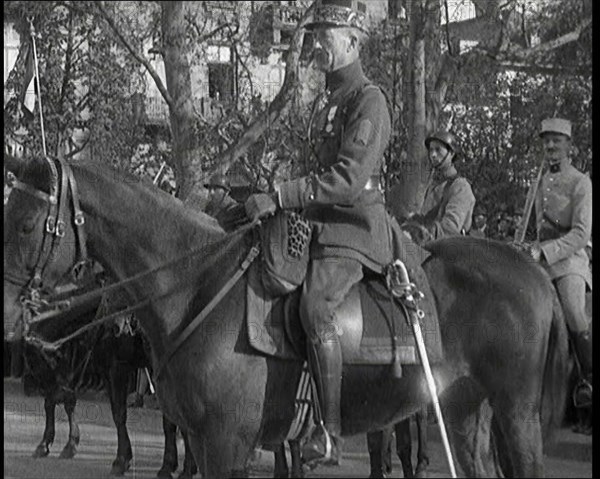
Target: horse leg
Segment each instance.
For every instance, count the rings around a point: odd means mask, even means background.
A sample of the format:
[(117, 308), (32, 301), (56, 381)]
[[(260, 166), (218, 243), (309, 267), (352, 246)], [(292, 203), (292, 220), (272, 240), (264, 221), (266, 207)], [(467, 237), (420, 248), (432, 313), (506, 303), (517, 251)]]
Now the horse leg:
[(70, 459), (75, 456), (80, 439), (80, 433), (78, 425), (75, 419), (75, 410), (77, 398), (74, 392), (65, 392), (64, 408), (69, 422), (69, 438), (67, 443), (61, 453), (59, 458), (66, 459)]
[(48, 456), (49, 452), (49, 446), (53, 443), (55, 436), (55, 412), (56, 402), (52, 393), (47, 393), (44, 400), (44, 407), (46, 419), (45, 428), (42, 440), (34, 452), (32, 458), (39, 458)]
[(498, 442), (506, 451), (507, 456), (502, 464), (505, 468), (505, 462), (510, 461), (510, 470), (505, 472), (511, 477), (543, 477), (543, 458), (542, 435), (539, 412), (534, 402), (515, 402), (508, 400), (498, 400), (492, 405), (498, 426), (497, 431), (501, 437)]
[(184, 467), (182, 472), (177, 479), (191, 479), (198, 471), (197, 465), (191, 452), (187, 433), (182, 430), (182, 434), (184, 442), (185, 453), (184, 460)]
[(108, 385), (112, 416), (117, 430), (118, 447), (117, 452), (117, 457), (113, 462), (110, 475), (121, 476), (130, 468), (130, 464), (132, 457), (132, 449), (126, 426), (127, 414), (127, 408), (126, 404), (128, 376), (130, 369), (125, 362), (113, 361), (110, 367)]
[(410, 417), (395, 424), (396, 440), (396, 452), (401, 462), (404, 478), (411, 478), (415, 477), (412, 465), (412, 442), (410, 426)]
[(389, 427), (379, 431), (369, 432), (367, 435), (367, 440), (370, 462), (370, 478), (383, 478), (392, 472), (391, 461), (391, 445), (393, 428)]
[(297, 439), (294, 440), (290, 440), (288, 443), (290, 447), (291, 458), (292, 466), (291, 477), (296, 478), (304, 478), (304, 470), (302, 466), (301, 447), (301, 441)]
[(172, 479), (172, 473), (176, 471), (178, 467), (178, 456), (176, 444), (176, 436), (177, 426), (169, 421), (163, 413), (162, 419), (163, 418), (164, 448), (163, 461), (161, 469), (157, 473), (157, 478), (165, 478)]
[(283, 442), (275, 448), (274, 453), (274, 478), (289, 478), (289, 471), (286, 457), (285, 446)]
[(490, 443), (490, 426), (492, 418), (492, 411), (479, 385), (472, 380), (464, 379), (456, 382), (445, 392), (443, 404), (447, 405), (444, 416), (445, 422), (452, 436), (451, 440), (456, 459), (467, 477), (495, 477), (497, 473)]
[[(221, 424), (215, 424), (216, 427), (204, 427), (201, 435), (188, 432), (188, 441), (195, 460), (203, 479), (219, 479), (233, 477), (249, 477), (247, 466), (247, 460), (254, 446), (240, 436), (238, 432)], [(256, 437), (257, 433), (251, 436)]]
[(427, 450), (428, 440), (427, 442), (428, 433), (427, 435), (428, 417), (428, 409), (426, 405), (420, 411), (416, 413), (416, 419), (418, 439), (417, 465), (415, 471), (415, 477), (419, 478), (423, 478), (427, 477), (427, 468), (430, 463)]

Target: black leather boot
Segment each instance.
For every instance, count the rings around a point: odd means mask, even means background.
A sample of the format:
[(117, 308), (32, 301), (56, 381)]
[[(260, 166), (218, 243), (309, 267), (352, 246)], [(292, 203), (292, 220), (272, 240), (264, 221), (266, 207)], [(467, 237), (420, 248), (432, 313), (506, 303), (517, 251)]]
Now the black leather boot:
[(592, 402), (592, 366), (593, 362), (592, 347), (592, 342), (589, 331), (585, 331), (574, 335), (573, 340), (574, 350), (580, 365), (581, 371), (581, 377), (573, 392), (573, 401), (575, 406), (580, 408), (590, 406)]
[(341, 441), (340, 443), (341, 423), (340, 402), (342, 370), (342, 361), (341, 348), (338, 341), (322, 343), (313, 343), (308, 345), (309, 366), (315, 382), (323, 423), (317, 426), (303, 448), (302, 452), (303, 462), (309, 466), (314, 466), (320, 464), (339, 465)]

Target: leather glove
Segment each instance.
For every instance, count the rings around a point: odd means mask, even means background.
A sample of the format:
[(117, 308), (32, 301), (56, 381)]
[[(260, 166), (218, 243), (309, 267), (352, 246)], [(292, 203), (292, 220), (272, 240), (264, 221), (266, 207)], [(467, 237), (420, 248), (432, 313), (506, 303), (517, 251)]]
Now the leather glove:
[(272, 215), (277, 211), (278, 207), (276, 194), (272, 194), (258, 193), (250, 196), (244, 205), (247, 217), (253, 221)]
[(415, 243), (420, 244), (430, 240), (431, 236), (428, 230), (420, 223), (410, 220), (401, 225), (401, 229), (407, 233)]

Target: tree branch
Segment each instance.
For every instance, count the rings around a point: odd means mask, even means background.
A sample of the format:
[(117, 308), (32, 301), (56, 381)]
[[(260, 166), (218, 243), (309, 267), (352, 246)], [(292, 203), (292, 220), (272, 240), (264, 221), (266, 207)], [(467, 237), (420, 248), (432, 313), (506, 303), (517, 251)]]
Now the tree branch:
[(124, 46), (138, 62), (144, 66), (155, 82), (158, 89), (168, 105), (173, 110), (175, 106), (171, 97), (167, 89), (163, 83), (160, 77), (149, 61), (138, 52), (124, 36), (115, 24), (114, 20), (106, 10), (104, 7), (104, 2), (100, 1), (95, 3), (100, 13), (105, 20)]
[(294, 32), (285, 60), (286, 65), (284, 81), (282, 87), (269, 106), (266, 112), (255, 120), (244, 132), (237, 142), (227, 148), (217, 159), (217, 163), (220, 165), (221, 171), (225, 171), (240, 157), (246, 152), (248, 148), (258, 140), (265, 132), (269, 124), (272, 124), (281, 114), (284, 109), (292, 98), (295, 90), (298, 85), (297, 69), (302, 48), (302, 44), (304, 37), (304, 25), (312, 13), (314, 7), (311, 5), (304, 14), (302, 19)]
[(539, 54), (547, 53), (570, 43), (577, 41), (584, 29), (591, 25), (592, 19), (588, 18), (572, 31), (559, 37), (538, 45), (531, 48), (514, 48), (502, 55), (496, 58), (500, 60), (511, 61), (522, 61), (527, 60)]

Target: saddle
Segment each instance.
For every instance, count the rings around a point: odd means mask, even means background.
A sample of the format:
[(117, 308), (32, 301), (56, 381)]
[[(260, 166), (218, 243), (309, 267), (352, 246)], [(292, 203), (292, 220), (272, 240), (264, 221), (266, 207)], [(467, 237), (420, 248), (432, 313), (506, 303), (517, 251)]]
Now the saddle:
[[(377, 365), (393, 364), (394, 360), (394, 349), (399, 356), (400, 363), (408, 365), (419, 363), (414, 336), (404, 308), (393, 299), (387, 287), (385, 276), (365, 269), (365, 277), (360, 283), (353, 286), (342, 303), (335, 312), (342, 332), (340, 339), (344, 364)], [(270, 270), (264, 267), (264, 262), (258, 261), (251, 266), (246, 276), (247, 306), (247, 329), (250, 345), (256, 350), (271, 356), (285, 359), (306, 360), (306, 336), (300, 321), (299, 308), (301, 287), (284, 296), (271, 289)], [(426, 276), (420, 265), (430, 255), (394, 228), (395, 257), (401, 259), (406, 264), (410, 279), (425, 296), (418, 304), (425, 314), (420, 323), (429, 360), (432, 364), (442, 361), (442, 344), (434, 299)]]

